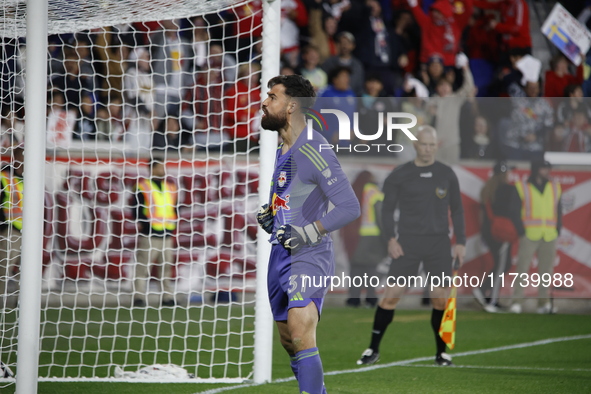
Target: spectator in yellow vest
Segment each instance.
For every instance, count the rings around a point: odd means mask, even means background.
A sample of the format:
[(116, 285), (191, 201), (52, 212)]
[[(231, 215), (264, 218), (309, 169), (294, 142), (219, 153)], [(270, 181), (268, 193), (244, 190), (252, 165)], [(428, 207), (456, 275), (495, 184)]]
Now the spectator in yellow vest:
[(132, 201), (132, 211), (139, 227), (139, 234), (136, 257), (135, 274), (134, 306), (143, 308), (147, 303), (147, 296), (151, 267), (155, 264), (162, 287), (163, 294), (161, 300), (162, 306), (175, 306), (174, 286), (172, 278), (173, 254), (173, 240), (172, 236), (177, 226), (177, 188), (174, 183), (166, 179), (166, 172), (164, 163), (153, 159), (150, 163), (150, 177), (139, 180), (136, 186), (136, 192)]
[[(553, 275), (553, 267), (556, 256), (556, 243), (561, 227), (562, 210), (561, 205), (561, 185), (556, 181), (550, 179), (551, 166), (549, 162), (541, 160), (533, 160), (531, 164), (531, 172), (528, 180), (516, 183), (516, 188), (521, 201), (521, 218), (524, 230), (518, 231), (520, 236), (518, 253), (517, 270), (518, 276), (514, 286), (513, 303), (509, 310), (514, 313), (521, 313), (523, 300), (524, 287), (527, 283), (526, 278), (534, 253), (538, 258), (538, 272), (542, 281), (545, 276)], [(549, 296), (549, 287), (538, 286), (538, 313), (543, 314), (554, 313), (558, 310), (553, 306)]]
[[(3, 300), (2, 309), (5, 309), (7, 306), (16, 307), (17, 297), (12, 297), (12, 303), (8, 304), (9, 294), (17, 294), (19, 281), (18, 274), (12, 277), (12, 271), (15, 266), (20, 266), (21, 255), (23, 190), (23, 165), (24, 161), (23, 148), (22, 144), (14, 147), (12, 151), (13, 159), (11, 164), (4, 167), (0, 174), (1, 187), (0, 194), (1, 209), (0, 210), (0, 299)], [(16, 288), (14, 293), (7, 292), (9, 283), (11, 279), (15, 282)]]

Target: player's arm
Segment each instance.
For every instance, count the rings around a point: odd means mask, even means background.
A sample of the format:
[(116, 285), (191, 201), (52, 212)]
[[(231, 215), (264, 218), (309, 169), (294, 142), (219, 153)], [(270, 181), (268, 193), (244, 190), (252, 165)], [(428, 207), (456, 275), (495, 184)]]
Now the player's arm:
[(394, 215), (395, 210), (398, 204), (401, 184), (400, 181), (400, 170), (395, 170), (386, 178), (383, 189), (384, 195), (384, 199), (382, 205), (381, 219), (383, 227), (382, 233), (384, 238), (388, 244), (388, 252), (391, 257), (395, 259), (403, 255), (404, 255), (403, 249), (398, 242), (396, 236), (394, 229), (395, 228)]
[[(332, 150), (326, 150), (318, 153), (323, 160), (321, 163), (320, 168), (316, 167), (312, 174), (314, 182), (320, 187), (324, 194), (335, 207), (323, 217), (315, 222), (319, 230), (323, 235), (332, 232), (341, 228), (348, 224), (360, 216), (360, 205), (358, 200), (347, 177), (343, 171), (337, 158)], [(330, 176), (326, 176), (327, 172), (326, 169), (330, 169)], [(323, 166), (327, 167), (321, 170)]]
[(464, 218), (464, 212), (461, 197), (459, 182), (457, 177), (453, 170), (450, 170), (450, 200), (449, 200), (451, 215), (454, 231), (456, 238), (456, 245), (454, 245), (453, 253), (453, 257), (458, 258), (460, 265), (464, 262), (466, 240)]
[(349, 182), (332, 150), (322, 152), (315, 148), (316, 143), (307, 143), (298, 150), (303, 156), (300, 162), (301, 167), (299, 171), (304, 174), (304, 182), (318, 185), (324, 195), (334, 206), (325, 216), (313, 222), (300, 227), (291, 225), (283, 226), (277, 231), (277, 237), (286, 249), (294, 249), (303, 244), (314, 245), (321, 242), (323, 236), (333, 231), (338, 230), (359, 217), (360, 213), (360, 205)]
[(304, 182), (314, 184), (320, 188), (327, 199), (333, 204), (334, 208), (323, 217), (311, 223), (306, 223), (301, 227), (293, 225), (283, 225), (277, 231), (277, 238), (286, 249), (293, 250), (304, 244), (313, 245), (321, 242), (323, 236), (344, 226), (360, 216), (360, 206), (349, 182), (332, 150), (320, 153), (312, 144), (306, 144), (299, 149), (303, 156), (298, 165), (298, 171), (304, 174)]

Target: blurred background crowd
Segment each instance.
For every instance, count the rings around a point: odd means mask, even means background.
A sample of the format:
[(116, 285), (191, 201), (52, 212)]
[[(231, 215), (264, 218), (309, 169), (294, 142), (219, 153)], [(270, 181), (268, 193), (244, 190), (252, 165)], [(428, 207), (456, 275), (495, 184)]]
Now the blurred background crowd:
[[(440, 133), (440, 159), (452, 163), (462, 159), (499, 159), (528, 160), (544, 151), (591, 152), (591, 108), (585, 97), (591, 96), (591, 54), (577, 67), (542, 37), (539, 29), (553, 2), (538, 0), (283, 0), (281, 18), (281, 74), (301, 74), (311, 81), (324, 105), (332, 105), (348, 113), (359, 112), (361, 122), (371, 135), (376, 128), (378, 115), (391, 110), (415, 113), (420, 124), (433, 124)], [(222, 12), (185, 19), (135, 23), (49, 37), (47, 137), (48, 147), (66, 148), (95, 141), (122, 142), (128, 149), (175, 150), (185, 153), (214, 149), (243, 152), (257, 147), (259, 137), (262, 1), (255, 0)], [(24, 39), (3, 39), (1, 115), (2, 145), (22, 136), (24, 115), (22, 81)], [(591, 24), (591, 1), (576, 0), (560, 2), (584, 25)], [(537, 49), (548, 54), (547, 59), (536, 59)], [(336, 143), (336, 133), (329, 128), (328, 139)], [(405, 145), (404, 136), (396, 136), (396, 142)], [(545, 48), (533, 47), (533, 42), (542, 42)]]

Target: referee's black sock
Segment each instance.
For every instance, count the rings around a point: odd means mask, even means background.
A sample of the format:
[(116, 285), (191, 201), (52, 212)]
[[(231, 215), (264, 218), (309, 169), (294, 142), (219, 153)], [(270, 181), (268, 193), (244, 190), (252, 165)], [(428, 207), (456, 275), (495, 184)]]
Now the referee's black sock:
[(395, 310), (387, 310), (382, 308), (378, 305), (375, 315), (373, 328), (371, 342), (369, 347), (375, 352), (379, 352), (379, 346), (382, 338), (388, 325), (392, 322), (394, 316)]
[(444, 315), (444, 310), (432, 309), (432, 313), (431, 322), (432, 326), (435, 336), (437, 351), (437, 355), (441, 354), (441, 353), (445, 352), (446, 348), (446, 344), (440, 336), (439, 333), (441, 322)]

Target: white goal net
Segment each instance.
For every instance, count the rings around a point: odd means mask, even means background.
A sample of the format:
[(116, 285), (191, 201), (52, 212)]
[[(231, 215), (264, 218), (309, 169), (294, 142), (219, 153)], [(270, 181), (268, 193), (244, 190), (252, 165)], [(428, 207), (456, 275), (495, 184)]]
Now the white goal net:
[[(185, 369), (197, 381), (240, 381), (252, 376), (254, 339), (254, 298), (256, 263), (256, 221), (253, 215), (258, 205), (258, 155), (262, 30), (261, 1), (90, 0), (86, 1), (49, 0), (46, 156), (44, 172), (46, 182), (39, 380), (77, 380), (110, 378), (156, 364), (173, 364)], [(1, 58), (2, 170), (0, 229), (0, 296), (4, 302), (0, 318), (0, 360), (16, 374), (17, 301), (19, 272), (22, 202), (22, 192), (21, 151), (26, 155), (24, 97), (26, 6), (24, 1), (0, 0), (0, 33), (3, 41)]]

